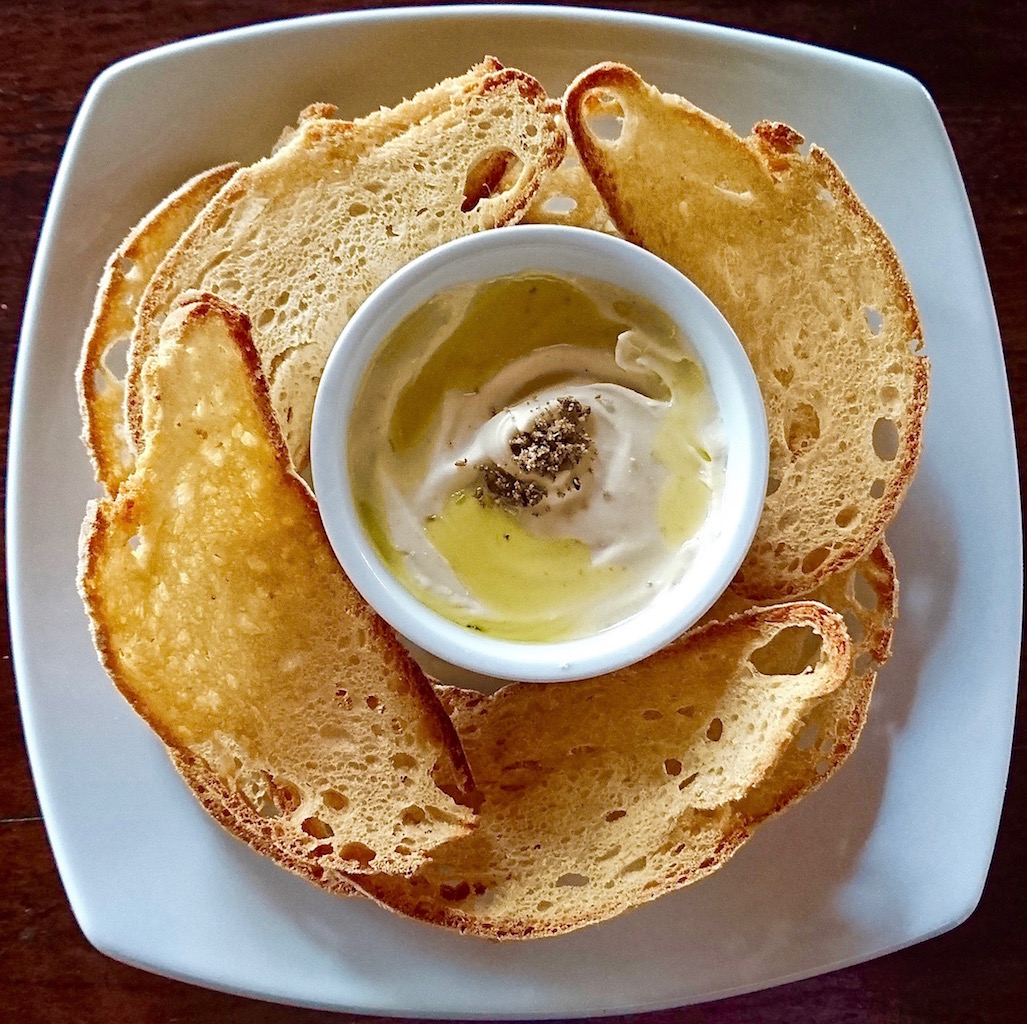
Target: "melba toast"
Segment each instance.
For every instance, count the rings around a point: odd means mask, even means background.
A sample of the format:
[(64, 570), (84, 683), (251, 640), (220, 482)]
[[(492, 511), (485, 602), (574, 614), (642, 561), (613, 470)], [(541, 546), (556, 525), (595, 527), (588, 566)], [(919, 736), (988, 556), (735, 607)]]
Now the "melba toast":
[(115, 495), (93, 504), (83, 527), (80, 584), (102, 661), (119, 689), (166, 743), (192, 789), (219, 821), (244, 840), (288, 867), (333, 888), (349, 889), (343, 872), (414, 871), (431, 848), (471, 830), (475, 815), (463, 802), (471, 780), (456, 733), (424, 676), (384, 623), (357, 594), (334, 559), (310, 491), (292, 468), (268, 399), (245, 317), (212, 295), (184, 295), (165, 319), (155, 352), (140, 380), (142, 445), (133, 472)]
[(521, 219), (545, 172), (560, 163), (565, 138), (552, 103), (532, 77), (488, 59), (459, 78), (448, 80), (396, 106), (355, 121), (337, 120), (326, 105), (314, 105), (272, 156), (240, 171), (186, 232), (154, 276), (141, 301), (130, 355), (128, 417), (134, 440), (140, 442), (141, 410), (137, 395), (138, 380), (168, 308), (180, 293), (192, 287), (216, 293), (245, 312), (253, 323), (254, 341), (279, 423), (296, 466), (303, 470), (308, 460), (309, 430), (315, 392), (326, 358), (350, 316), (375, 287), (415, 257), (447, 241)]
[[(799, 603), (757, 610), (695, 630), (686, 639), (629, 668), (587, 681), (510, 685), (489, 696), (465, 690), (442, 691), (482, 795), (480, 826), (472, 835), (436, 850), (418, 874), (409, 880), (371, 876), (360, 879), (364, 890), (389, 906), (413, 916), (496, 938), (523, 938), (557, 934), (597, 922), (704, 877), (722, 865), (743, 843), (764, 814), (750, 818), (737, 810), (749, 792), (778, 767), (811, 713), (846, 681), (851, 665), (851, 646), (841, 617), (820, 604)], [(774, 652), (794, 635), (814, 648), (809, 660), (783, 659)], [(806, 765), (808, 787), (819, 781), (814, 766)]]
[[(676, 266), (709, 296), (735, 330), (757, 373), (767, 413), (771, 444), (770, 485), (759, 530), (734, 585), (753, 599), (802, 595), (870, 550), (895, 514), (916, 469), (928, 386), (928, 361), (919, 354), (922, 333), (910, 289), (890, 243), (826, 153), (814, 145), (803, 155), (801, 136), (784, 125), (762, 121), (747, 139), (680, 97), (661, 93), (624, 65), (608, 63), (587, 70), (570, 86), (564, 100), (565, 116), (577, 153), (622, 234)], [(613, 110), (623, 121), (616, 139), (593, 130), (593, 118), (609, 121)]]
[(668, 649), (620, 673), (577, 683), (515, 684), (488, 696), (448, 686), (438, 690), (457, 727), (480, 791), (480, 823), (474, 833), (438, 849), (412, 878), (363, 876), (360, 887), (385, 905), (413, 917), (491, 938), (520, 939), (559, 934), (599, 922), (697, 881), (722, 866), (767, 818), (782, 811), (830, 778), (852, 753), (866, 720), (877, 671), (890, 655), (897, 587), (891, 554), (884, 543), (814, 595), (821, 604), (805, 602), (759, 608), (728, 596), (705, 621)]
[(140, 300), (159, 264), (215, 194), (230, 180), (238, 165), (227, 164), (195, 175), (143, 217), (109, 258), (97, 293), (92, 319), (86, 333), (77, 374), (79, 404), (83, 422), (83, 439), (98, 479), (109, 493), (114, 493), (131, 471), (134, 454), (125, 425), (125, 391), (124, 370), (114, 364), (119, 350), (125, 362)]

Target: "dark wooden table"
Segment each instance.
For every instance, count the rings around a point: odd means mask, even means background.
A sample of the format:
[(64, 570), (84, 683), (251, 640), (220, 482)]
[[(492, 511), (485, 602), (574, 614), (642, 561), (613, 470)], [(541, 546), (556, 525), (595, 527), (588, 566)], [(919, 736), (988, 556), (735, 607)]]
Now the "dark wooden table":
[[(921, 80), (934, 96), (954, 145), (981, 237), (998, 313), (1019, 440), (1027, 423), (1027, 93), (1027, 6), (1024, 2), (827, 0), (752, 3), (741, 0), (596, 4), (704, 20), (802, 40), (900, 66)], [(0, 14), (0, 376), (5, 451), (12, 376), (28, 278), (48, 194), (73, 117), (92, 78), (113, 61), (171, 40), (283, 16), (372, 5), (232, 0), (155, 3), (150, 0), (23, 0), (6, 4)], [(4, 634), (0, 675), (0, 1019), (7, 1021), (314, 1021), (330, 1015), (254, 1002), (172, 982), (113, 962), (89, 947), (73, 919), (52, 859), (26, 760), (7, 638)], [(857, 967), (765, 992), (692, 1009), (647, 1015), (650, 1021), (954, 1022), (1027, 1020), (1027, 754), (1021, 701), (1005, 807), (992, 868), (981, 905), (967, 923), (940, 938)]]

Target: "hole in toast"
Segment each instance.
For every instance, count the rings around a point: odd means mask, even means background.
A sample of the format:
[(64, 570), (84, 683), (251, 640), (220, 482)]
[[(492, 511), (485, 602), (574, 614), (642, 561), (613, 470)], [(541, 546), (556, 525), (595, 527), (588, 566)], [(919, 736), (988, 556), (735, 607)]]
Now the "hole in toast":
[(551, 197), (544, 202), (542, 206), (543, 212), (552, 215), (565, 215), (571, 213), (577, 206), (577, 202), (571, 196), (557, 195)]
[(790, 626), (781, 630), (769, 641), (751, 653), (748, 660), (755, 670), (763, 675), (798, 675), (812, 668), (819, 660), (823, 639), (809, 626)]
[(803, 559), (801, 565), (801, 571), (805, 574), (813, 573), (823, 563), (830, 553), (830, 549), (824, 546), (821, 546), (809, 552)]
[(860, 512), (856, 506), (847, 506), (838, 512), (835, 518), (836, 524), (841, 528), (846, 528), (854, 522)]
[(879, 604), (878, 593), (862, 573), (855, 573), (853, 580), (853, 596), (860, 606), (870, 612), (876, 612)]
[(371, 863), (376, 856), (376, 851), (357, 840), (346, 844), (339, 848), (338, 853), (339, 857), (346, 860), (352, 860), (365, 867)]
[(797, 748), (804, 751), (811, 749), (814, 745), (819, 735), (820, 729), (818, 723), (808, 723), (802, 730), (797, 737), (796, 742)]
[(501, 193), (513, 185), (523, 168), (523, 161), (510, 149), (493, 149), (482, 156), (470, 167), (465, 178), (464, 197), (461, 207), (461, 212), (468, 213), (475, 209), (482, 200)]
[(800, 455), (809, 450), (820, 436), (820, 426), (819, 417), (814, 407), (808, 403), (799, 403), (790, 412), (786, 428), (786, 442), (789, 449), (794, 455)]
[(291, 813), (300, 807), (302, 799), (299, 789), (293, 783), (276, 781), (270, 773), (261, 769), (243, 774), (236, 779), (236, 787), (239, 794), (262, 818), (277, 818)]
[(626, 811), (622, 809), (617, 809), (607, 813), (604, 819), (608, 822), (612, 822), (618, 820), (626, 815)]
[(842, 613), (843, 618), (850, 636), (853, 641), (858, 643), (862, 640), (865, 633), (864, 626), (858, 615), (851, 609), (845, 609)]
[(677, 776), (681, 773), (682, 767), (682, 763), (678, 760), (673, 758), (669, 758), (664, 761), (664, 767), (665, 773), (669, 776)]
[(884, 324), (884, 316), (877, 308), (868, 306), (863, 311), (869, 328), (872, 334), (876, 335), (879, 334)]
[(555, 885), (561, 887), (573, 886), (577, 887), (589, 885), (589, 877), (576, 873), (570, 872), (562, 875), (556, 880)]
[(781, 484), (781, 480), (771, 475), (768, 478), (766, 494), (768, 497), (774, 494), (779, 488)]
[(471, 890), (470, 884), (465, 880), (455, 885), (441, 884), (439, 888), (439, 893), (442, 899), (452, 902), (458, 902), (466, 899), (469, 897)]
[(101, 357), (101, 365), (114, 377), (119, 381), (123, 381), (127, 375), (128, 369), (129, 337), (121, 336), (106, 348)]
[(721, 718), (714, 718), (711, 721), (706, 734), (708, 739), (714, 742), (718, 742), (721, 738), (723, 734), (723, 724)]
[(663, 716), (661, 712), (655, 709), (648, 709), (642, 712), (643, 719), (649, 721), (655, 721), (663, 718)]
[(870, 488), (870, 496), (874, 499), (880, 499), (885, 494), (885, 481), (882, 479), (877, 479), (872, 484)]
[(698, 776), (698, 772), (695, 772), (679, 783), (678, 787), (680, 791), (683, 791), (693, 783), (694, 783)]
[(301, 824), (301, 829), (306, 833), (317, 839), (322, 840), (327, 839), (334, 835), (334, 829), (327, 823), (316, 817), (312, 816), (303, 820)]
[(426, 815), (424, 809), (417, 805), (410, 805), (402, 811), (401, 818), (404, 825), (421, 825), (426, 819)]
[(290, 781), (279, 781), (273, 776), (267, 773), (267, 788), (269, 796), (282, 815), (288, 815), (297, 810), (302, 802), (302, 795), (298, 786)]
[(330, 789), (322, 792), (322, 799), (325, 806), (331, 810), (340, 811), (344, 809), (348, 804), (348, 798), (338, 790)]
[(875, 452), (882, 461), (893, 461), (897, 454), (899, 442), (898, 428), (892, 419), (881, 417), (876, 422), (873, 429), (873, 444)]
[(647, 863), (647, 857), (643, 855), (628, 863), (622, 870), (622, 874), (634, 873), (643, 870)]
[(607, 92), (589, 94), (585, 100), (585, 128), (594, 139), (613, 144), (621, 137), (624, 125), (624, 109), (614, 95)]
[(112, 389), (118, 387), (120, 381), (112, 381), (111, 376), (99, 367), (93, 371), (91, 379), (93, 394), (96, 396), (100, 396)]

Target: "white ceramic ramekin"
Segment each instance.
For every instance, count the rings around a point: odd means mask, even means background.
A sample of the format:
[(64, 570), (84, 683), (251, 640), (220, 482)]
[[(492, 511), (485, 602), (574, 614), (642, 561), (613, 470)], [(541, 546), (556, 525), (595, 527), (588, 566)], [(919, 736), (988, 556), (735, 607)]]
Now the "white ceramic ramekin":
[[(324, 526), (338, 559), (360, 593), (408, 642), (445, 664), (492, 678), (541, 682), (582, 678), (614, 670), (652, 654), (696, 622), (728, 585), (752, 541), (763, 506), (768, 474), (768, 438), (766, 420), (758, 383), (738, 339), (717, 309), (696, 286), (665, 262), (641, 248), (611, 236), (575, 228), (530, 225), (488, 231), (446, 244), (420, 257), (392, 276), (365, 301), (344, 329), (325, 366), (314, 406), (311, 440), (311, 472)], [(660, 592), (638, 613), (589, 637), (538, 644), (494, 639), (446, 620), (413, 597), (382, 563), (359, 520), (351, 487), (347, 443), (355, 397), (366, 371), (383, 341), (402, 319), (434, 295), (455, 286), (529, 271), (574, 275), (616, 285), (656, 303), (677, 323), (702, 365), (721, 416), (727, 454), (719, 527), (682, 581)]]

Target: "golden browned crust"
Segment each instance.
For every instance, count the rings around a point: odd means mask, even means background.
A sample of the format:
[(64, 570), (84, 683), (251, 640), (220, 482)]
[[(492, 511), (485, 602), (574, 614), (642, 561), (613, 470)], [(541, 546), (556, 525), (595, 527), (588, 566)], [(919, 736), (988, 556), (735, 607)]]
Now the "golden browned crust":
[(119, 440), (116, 429), (124, 427), (124, 381), (104, 360), (119, 341), (127, 346), (134, 324), (136, 309), (143, 292), (160, 261), (203, 208), (237, 171), (237, 164), (226, 164), (196, 175), (163, 200), (136, 225), (107, 261), (95, 301), (91, 322), (87, 328), (75, 378), (83, 427), (82, 439), (93, 464), (96, 477), (109, 493), (114, 493), (131, 470), (131, 452), (127, 436)]
[(631, 90), (646, 88), (646, 83), (633, 69), (616, 62), (602, 62), (585, 71), (572, 82), (564, 95), (562, 107), (570, 137), (585, 169), (606, 205), (615, 224), (624, 237), (639, 245), (643, 245), (633, 226), (627, 221), (615, 200), (616, 190), (612, 177), (606, 169), (601, 152), (591, 132), (587, 130), (586, 117), (595, 107), (599, 100), (592, 97), (593, 91), (602, 88)]

